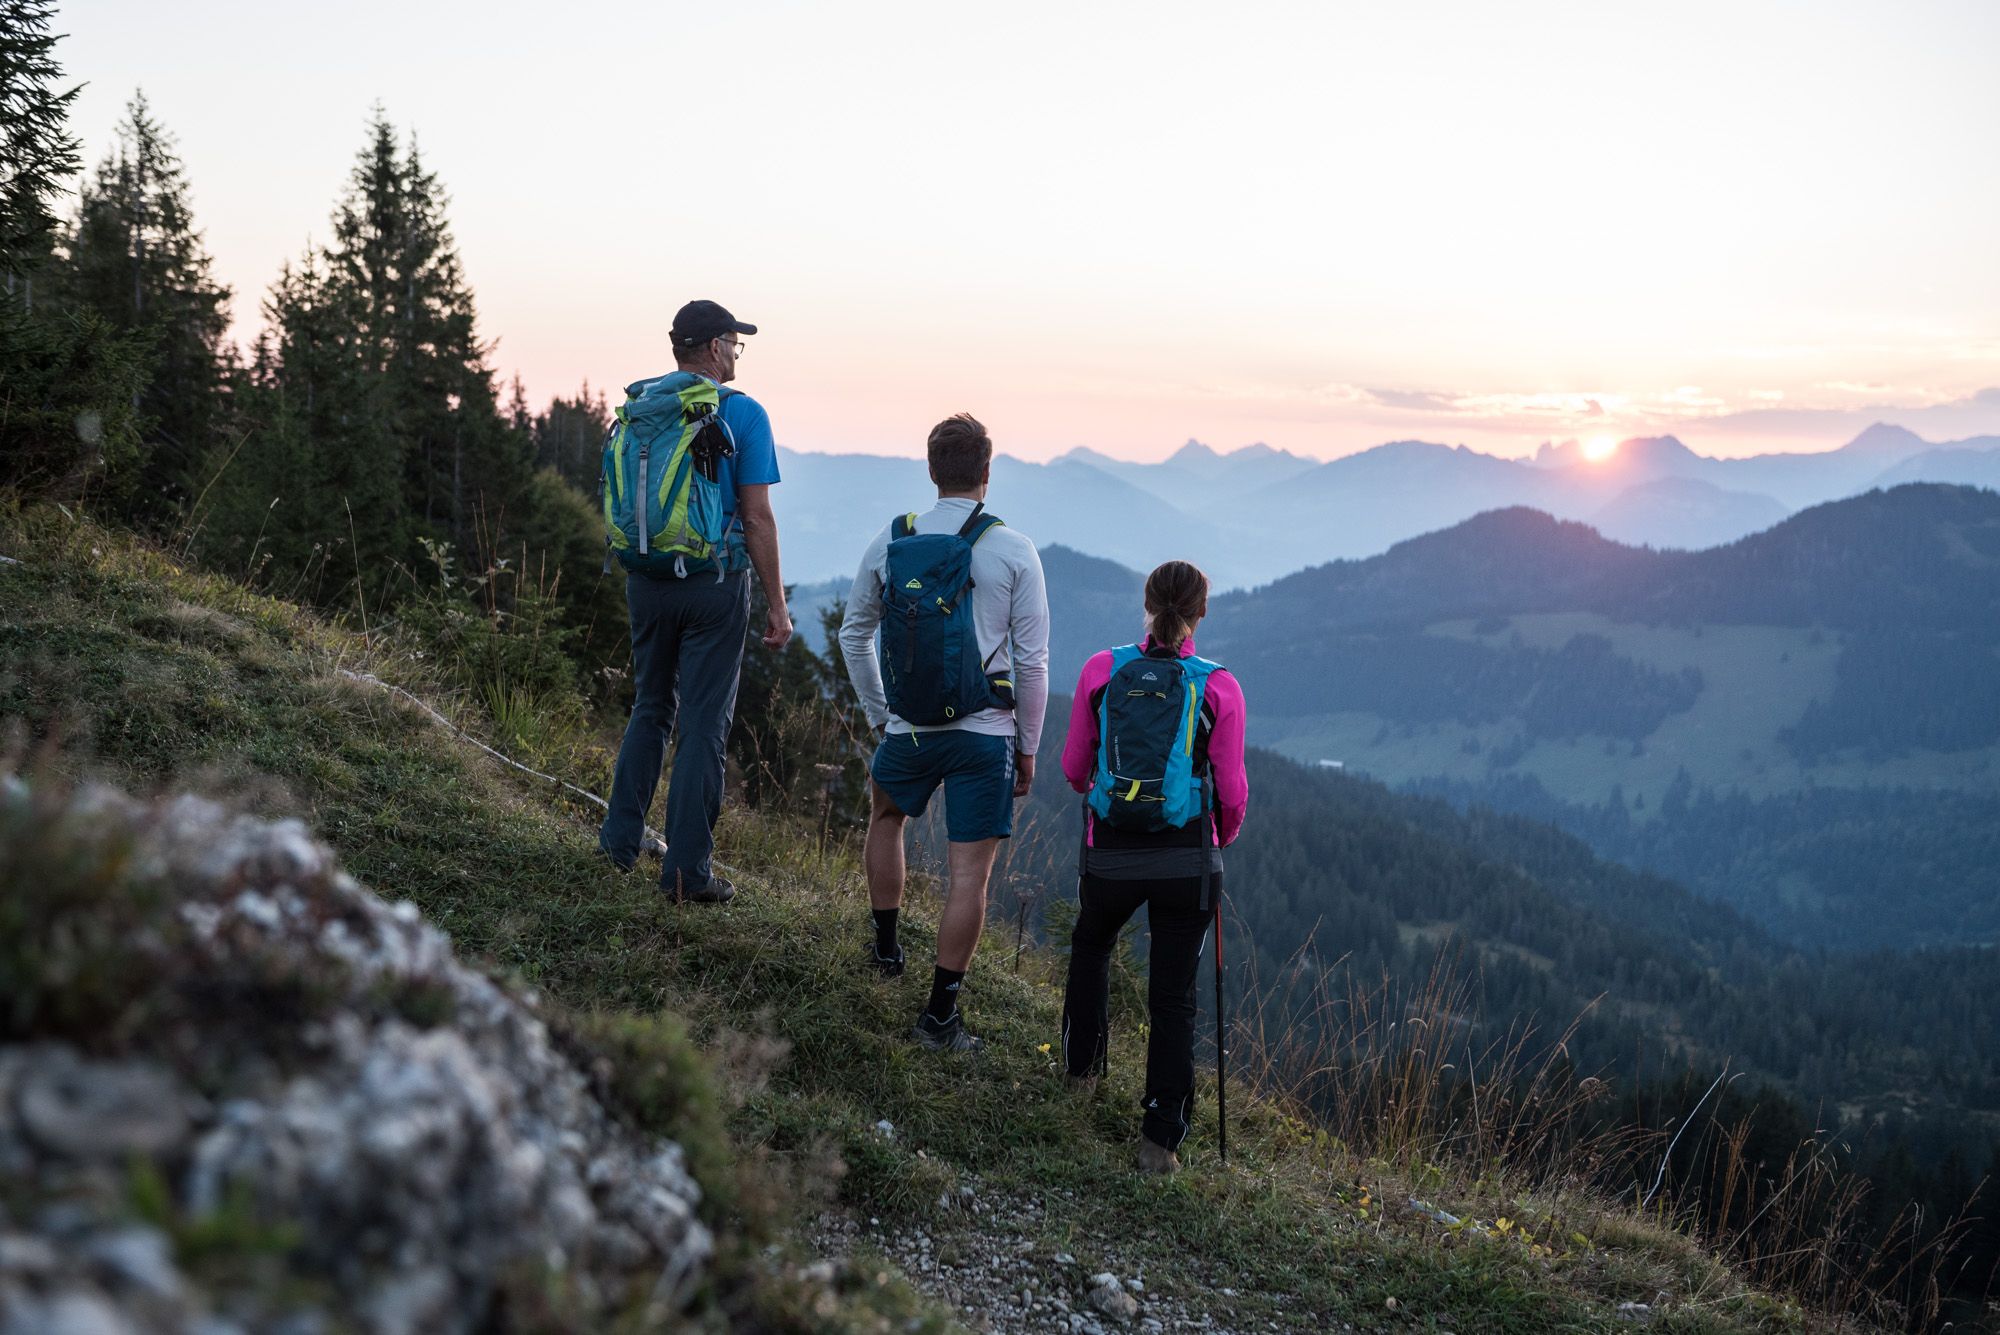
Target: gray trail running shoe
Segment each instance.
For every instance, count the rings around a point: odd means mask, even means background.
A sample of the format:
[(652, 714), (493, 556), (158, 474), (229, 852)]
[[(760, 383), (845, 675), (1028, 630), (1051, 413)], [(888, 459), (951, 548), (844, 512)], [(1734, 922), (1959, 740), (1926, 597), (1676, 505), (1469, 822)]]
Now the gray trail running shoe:
[[(642, 855), (656, 862), (663, 862), (668, 852), (668, 845), (664, 840), (656, 836), (648, 836), (642, 840), (640, 851)], [(623, 861), (616, 857), (600, 843), (597, 849), (598, 855), (621, 872), (631, 872), (636, 865), (636, 859), (632, 861)]]
[(905, 954), (899, 945), (894, 954), (889, 956), (882, 955), (877, 943), (870, 941), (867, 946), (864, 957), (869, 967), (873, 969), (885, 980), (898, 978), (905, 973)]
[(733, 884), (718, 874), (713, 874), (702, 888), (692, 892), (686, 892), (681, 887), (680, 877), (677, 872), (674, 887), (668, 894), (676, 903), (723, 904), (733, 898), (735, 891)]
[(944, 1052), (978, 1052), (984, 1047), (983, 1040), (967, 1032), (960, 1012), (955, 1011), (948, 1021), (939, 1022), (925, 1009), (919, 1015), (911, 1031), (913, 1039), (929, 1050)]

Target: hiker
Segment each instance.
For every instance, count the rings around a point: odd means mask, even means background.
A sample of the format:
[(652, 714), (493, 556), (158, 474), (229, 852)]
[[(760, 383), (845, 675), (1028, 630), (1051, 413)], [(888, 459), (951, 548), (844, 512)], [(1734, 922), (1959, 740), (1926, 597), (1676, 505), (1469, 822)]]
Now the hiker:
[(1194, 1089), (1193, 1048), (1197, 969), (1222, 883), (1221, 847), (1235, 840), (1245, 816), (1248, 788), (1244, 762), (1245, 703), (1239, 685), (1227, 669), (1195, 656), (1193, 632), (1207, 611), (1208, 579), (1187, 561), (1167, 561), (1148, 575), (1143, 592), (1147, 634), (1139, 644), (1099, 652), (1086, 663), (1077, 684), (1062, 762), (1065, 777), (1074, 790), (1087, 794), (1079, 895), (1061, 1024), (1061, 1045), (1066, 1078), (1079, 1087), (1093, 1089), (1107, 1062), (1109, 960), (1120, 931), (1142, 903), (1147, 906), (1151, 939), (1148, 970), (1149, 1031), (1138, 1165), (1146, 1173), (1171, 1173), (1179, 1168), (1177, 1150), (1189, 1131)]
[(1011, 835), (1013, 802), (1030, 791), (1046, 701), (1049, 621), (1043, 572), (1034, 543), (984, 510), (993, 449), (985, 427), (968, 414), (942, 421), (927, 437), (928, 467), (939, 496), (933, 509), (897, 517), (868, 546), (851, 589), (839, 638), (850, 677), (872, 727), (885, 732), (871, 763), (871, 812), (863, 853), (875, 932), (861, 964), (893, 979), (905, 971), (897, 924), (905, 886), (905, 821), (922, 815), (940, 784), (945, 792), (950, 877), (930, 995), (912, 1027), (912, 1037), (933, 1050), (975, 1051), (983, 1044), (965, 1029), (957, 996), (985, 923), (987, 885), (1000, 840)]
[(696, 300), (679, 308), (670, 331), (678, 371), (631, 384), (606, 444), (603, 477), (608, 546), (626, 569), (636, 699), (615, 766), (607, 816), (599, 834), (600, 850), (623, 871), (635, 866), (671, 732), (679, 727), (664, 824), (665, 846), (649, 840), (646, 851), (662, 857), (661, 888), (680, 902), (720, 904), (734, 896), (733, 884), (712, 869), (713, 832), (722, 801), (725, 744), (732, 722), (747, 632), (750, 595), (748, 568), (754, 568), (769, 606), (762, 644), (771, 651), (782, 650), (793, 634), (780, 572), (778, 535), (769, 492), (780, 478), (768, 413), (751, 396), (725, 386), (734, 379), (745, 336), (757, 332), (714, 301)]

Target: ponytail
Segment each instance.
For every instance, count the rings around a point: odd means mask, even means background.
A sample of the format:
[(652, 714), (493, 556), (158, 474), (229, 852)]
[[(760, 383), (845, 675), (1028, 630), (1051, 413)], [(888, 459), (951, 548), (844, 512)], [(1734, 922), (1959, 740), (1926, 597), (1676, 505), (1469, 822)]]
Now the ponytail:
[(1170, 560), (1157, 567), (1147, 578), (1144, 591), (1144, 606), (1147, 618), (1147, 629), (1156, 645), (1175, 650), (1192, 634), (1195, 624), (1207, 611), (1208, 578), (1199, 568), (1185, 561)]

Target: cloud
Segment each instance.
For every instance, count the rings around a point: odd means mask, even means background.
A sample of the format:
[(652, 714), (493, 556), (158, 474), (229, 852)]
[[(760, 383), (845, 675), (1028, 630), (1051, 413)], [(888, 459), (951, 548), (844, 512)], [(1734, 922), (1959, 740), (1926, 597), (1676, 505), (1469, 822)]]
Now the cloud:
[(1725, 458), (1779, 451), (1827, 451), (1847, 443), (1876, 421), (1899, 425), (1937, 443), (2000, 433), (2000, 385), (1951, 398), (1913, 385), (1889, 386), (1860, 379), (1783, 389), (1760, 387), (1740, 390), (1672, 383), (1628, 394), (1597, 387), (1529, 392), (1397, 389), (1333, 380), (1311, 383), (1220, 381), (1198, 386), (1197, 397), (1210, 404), (1255, 405), (1257, 418), (1282, 424), (1280, 445), (1314, 454), (1331, 447), (1341, 454), (1396, 438), (1456, 441), (1508, 456), (1529, 452), (1535, 441), (1590, 437), (1612, 431), (1622, 438), (1674, 435), (1699, 452)]
[(1766, 437), (1789, 437), (1817, 442), (1829, 448), (1846, 442), (1874, 423), (1883, 422), (1904, 427), (1933, 442), (1945, 442), (1973, 436), (2000, 434), (2000, 387), (1987, 387), (1963, 398), (1927, 404), (1876, 401), (1849, 408), (1755, 408), (1692, 419), (1700, 434), (1723, 438), (1733, 434)]
[(1378, 403), (1393, 408), (1421, 411), (1450, 413), (1461, 411), (1459, 404), (1449, 397), (1432, 392), (1371, 388), (1367, 392)]

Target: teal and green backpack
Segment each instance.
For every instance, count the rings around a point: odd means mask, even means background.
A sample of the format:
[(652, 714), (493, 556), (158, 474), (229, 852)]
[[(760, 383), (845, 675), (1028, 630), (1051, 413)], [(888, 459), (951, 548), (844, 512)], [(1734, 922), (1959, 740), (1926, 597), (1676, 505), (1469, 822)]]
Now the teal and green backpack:
[(719, 462), (735, 454), (734, 438), (719, 414), (722, 400), (736, 393), (694, 373), (677, 372), (632, 383), (607, 437), (602, 462), (603, 502), (607, 547), (624, 567), (640, 574), (685, 576), (692, 571), (714, 570), (717, 577), (743, 566), (742, 536), (725, 513)]

